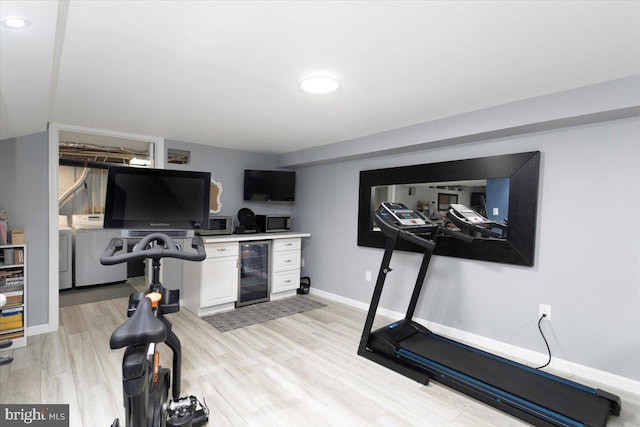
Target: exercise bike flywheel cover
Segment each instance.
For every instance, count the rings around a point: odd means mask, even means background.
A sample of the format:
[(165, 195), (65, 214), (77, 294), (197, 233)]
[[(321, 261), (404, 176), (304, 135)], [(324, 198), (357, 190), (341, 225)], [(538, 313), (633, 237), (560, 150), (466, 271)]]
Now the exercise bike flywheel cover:
[(238, 211), (237, 216), (240, 224), (246, 226), (251, 226), (255, 225), (255, 216), (254, 212), (250, 209), (246, 208), (242, 208)]

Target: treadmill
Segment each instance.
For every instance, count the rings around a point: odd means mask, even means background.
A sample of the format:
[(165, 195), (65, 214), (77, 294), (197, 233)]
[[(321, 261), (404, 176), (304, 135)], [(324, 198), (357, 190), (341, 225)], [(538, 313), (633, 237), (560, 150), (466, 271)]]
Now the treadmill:
[[(448, 235), (470, 243), (475, 238), (494, 238), (507, 229), (506, 225), (495, 223), (462, 205), (452, 205), (446, 215), (452, 227), (435, 224), (400, 203), (384, 202), (375, 212), (376, 223), (388, 239), (358, 350), (359, 355), (424, 384), (433, 379), (536, 426), (605, 426), (610, 415), (620, 415), (621, 398), (608, 392), (583, 385), (475, 348), (434, 333), (412, 320), (431, 257), (439, 235)], [(409, 241), (425, 249), (418, 275), (405, 318), (373, 331), (372, 326), (386, 277), (391, 270), (389, 264), (398, 238)]]

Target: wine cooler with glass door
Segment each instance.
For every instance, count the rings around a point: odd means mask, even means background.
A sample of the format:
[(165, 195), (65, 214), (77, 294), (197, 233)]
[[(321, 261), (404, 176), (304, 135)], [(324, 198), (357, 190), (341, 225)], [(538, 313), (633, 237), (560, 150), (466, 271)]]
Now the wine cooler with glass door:
[(240, 273), (238, 292), (238, 298), (236, 303), (236, 307), (243, 306), (260, 302), (268, 301), (270, 288), (269, 279), (269, 257), (270, 241), (252, 241), (250, 242), (240, 242)]

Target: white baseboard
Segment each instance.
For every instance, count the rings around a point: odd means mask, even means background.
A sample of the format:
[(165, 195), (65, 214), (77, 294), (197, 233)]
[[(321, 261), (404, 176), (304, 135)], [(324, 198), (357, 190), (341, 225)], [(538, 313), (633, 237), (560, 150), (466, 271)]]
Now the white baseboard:
[[(546, 362), (548, 355), (488, 338), (451, 327), (416, 318), (414, 320), (434, 332), (473, 346), (520, 362), (532, 366), (538, 366)], [(640, 396), (640, 382), (618, 375), (554, 357), (549, 367), (554, 373), (582, 379), (586, 382), (594, 382), (636, 394)], [(310, 290), (311, 294), (360, 309), (368, 310), (369, 304), (317, 289), (312, 287)], [(376, 313), (394, 319), (404, 318), (405, 314), (379, 307)]]
[(56, 331), (50, 328), (49, 324), (40, 324), (42, 325), (31, 326), (31, 327), (27, 326), (27, 336), (32, 336)]
[[(310, 294), (314, 295), (334, 301), (342, 303), (359, 309), (368, 310), (369, 304), (331, 293), (312, 287), (310, 289)], [(379, 308), (378, 313), (385, 315), (387, 314), (382, 313)]]

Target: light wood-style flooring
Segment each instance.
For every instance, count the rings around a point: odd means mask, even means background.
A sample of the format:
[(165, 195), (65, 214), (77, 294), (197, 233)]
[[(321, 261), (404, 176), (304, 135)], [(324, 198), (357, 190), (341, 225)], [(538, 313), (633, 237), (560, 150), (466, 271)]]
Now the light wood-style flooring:
[[(186, 310), (169, 316), (183, 345), (183, 370), (182, 395), (204, 396), (211, 411), (209, 425), (220, 426), (510, 426), (526, 425), (521, 421), (434, 382), (424, 386), (363, 358), (355, 354), (366, 312), (324, 299), (327, 307), (222, 334)], [(60, 312), (60, 328), (58, 332), (29, 337), (29, 347), (12, 351), (15, 359), (12, 364), (0, 367), (0, 403), (68, 403), (70, 407), (70, 426), (109, 426), (115, 417), (123, 417), (120, 367), (122, 351), (110, 351), (108, 344), (111, 332), (125, 320), (126, 298), (62, 308)], [(609, 426), (640, 426), (640, 397), (603, 386), (623, 398), (623, 416), (610, 418)], [(162, 344), (163, 365), (170, 366), (170, 350)], [(378, 319), (379, 325), (389, 319)]]

